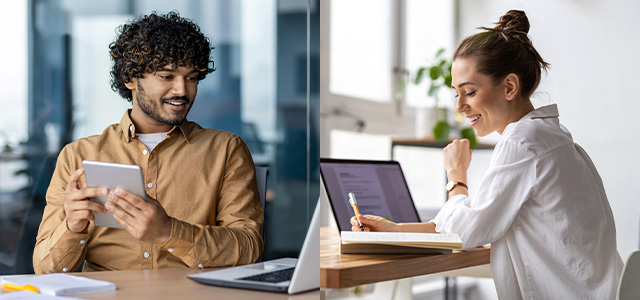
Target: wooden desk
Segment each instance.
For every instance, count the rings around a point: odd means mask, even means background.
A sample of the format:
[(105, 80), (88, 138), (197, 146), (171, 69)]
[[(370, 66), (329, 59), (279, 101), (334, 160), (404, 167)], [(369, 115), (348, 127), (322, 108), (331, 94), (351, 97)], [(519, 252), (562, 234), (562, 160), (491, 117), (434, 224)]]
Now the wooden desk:
[(115, 291), (74, 295), (69, 296), (84, 299), (151, 299), (155, 300), (166, 299), (244, 299), (251, 300), (258, 299), (262, 300), (281, 299), (304, 300), (309, 299), (320, 300), (320, 291), (316, 290), (300, 294), (294, 295), (229, 288), (215, 287), (197, 283), (187, 278), (188, 274), (202, 272), (196, 269), (176, 268), (174, 269), (140, 270), (117, 271), (87, 272), (71, 273), (75, 275), (113, 282), (118, 287)]
[(490, 258), (490, 249), (480, 248), (470, 251), (457, 251), (449, 255), (418, 255), (398, 254), (394, 255), (340, 254), (338, 246), (339, 242), (339, 234), (335, 228), (322, 227), (321, 231), (320, 252), (320, 287), (336, 289), (352, 287), (358, 285), (374, 283), (422, 275), (432, 274), (447, 271), (487, 264)]

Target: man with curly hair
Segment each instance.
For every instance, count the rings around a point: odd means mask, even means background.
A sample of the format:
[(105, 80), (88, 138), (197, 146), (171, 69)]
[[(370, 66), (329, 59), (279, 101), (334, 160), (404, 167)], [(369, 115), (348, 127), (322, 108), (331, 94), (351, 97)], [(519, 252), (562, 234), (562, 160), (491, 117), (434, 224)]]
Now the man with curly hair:
[[(126, 111), (119, 123), (107, 127), (102, 134), (81, 139), (67, 145), (61, 152), (46, 196), (47, 202), (33, 255), (35, 273), (70, 272), (75, 270), (85, 261), (84, 270), (109, 270), (181, 267), (200, 268), (253, 263), (262, 252), (263, 242), (260, 234), (263, 224), (263, 216), (258, 194), (253, 161), (247, 147), (238, 136), (224, 131), (203, 128), (185, 119), (195, 100), (199, 81), (214, 70), (209, 39), (204, 36), (197, 25), (173, 12), (163, 15), (153, 13), (121, 26), (118, 38), (109, 47), (113, 62), (111, 87), (133, 105)], [(81, 164), (82, 159), (138, 165), (142, 167), (148, 202), (125, 190), (86, 187)], [(111, 211), (124, 229), (95, 226), (92, 221), (96, 214)], [(96, 196), (106, 196), (110, 200), (103, 206), (88, 200)]]

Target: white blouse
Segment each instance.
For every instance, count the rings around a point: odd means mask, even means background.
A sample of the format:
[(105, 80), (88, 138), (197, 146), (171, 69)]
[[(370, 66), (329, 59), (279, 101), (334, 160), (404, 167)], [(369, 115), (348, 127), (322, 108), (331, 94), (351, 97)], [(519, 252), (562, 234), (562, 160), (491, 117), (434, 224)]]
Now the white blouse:
[(494, 151), (489, 168), (481, 182), (476, 196), (457, 195), (449, 199), (433, 221), (436, 225), (436, 232), (460, 234), (465, 250), (491, 242), (491, 267), (498, 295), (502, 299), (610, 299), (614, 297), (623, 264), (616, 246), (616, 231), (612, 212), (600, 177), (593, 163), (584, 150), (574, 142), (568, 130), (559, 123), (557, 105), (549, 105), (532, 111), (517, 122), (508, 125)]

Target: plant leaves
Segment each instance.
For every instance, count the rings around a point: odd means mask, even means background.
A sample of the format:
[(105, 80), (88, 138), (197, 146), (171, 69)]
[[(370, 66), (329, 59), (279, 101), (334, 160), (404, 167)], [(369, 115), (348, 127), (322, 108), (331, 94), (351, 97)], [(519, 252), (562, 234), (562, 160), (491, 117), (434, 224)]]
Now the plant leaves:
[(435, 57), (437, 58), (441, 56), (444, 53), (445, 49), (443, 48), (441, 48), (436, 52)]
[(436, 123), (433, 129), (434, 138), (439, 142), (447, 142), (451, 128), (451, 126), (445, 121), (438, 121), (440, 122)]
[(432, 82), (428, 91), (428, 96), (433, 97), (436, 95), (440, 87), (440, 85), (435, 84)]
[(425, 69), (424, 67), (420, 67), (422, 68), (418, 69), (416, 76), (414, 80), (414, 84), (419, 85), (422, 80), (424, 73)]
[(442, 70), (440, 67), (436, 66), (432, 66), (429, 71), (430, 78), (433, 80), (435, 80), (439, 78), (442, 74)]
[(444, 78), (444, 83), (447, 87), (452, 88), (452, 78), (451, 74), (447, 74)]
[(470, 127), (466, 127), (461, 130), (461, 137), (465, 139), (469, 140), (470, 146), (471, 149), (475, 149), (477, 145), (477, 140), (474, 129)]

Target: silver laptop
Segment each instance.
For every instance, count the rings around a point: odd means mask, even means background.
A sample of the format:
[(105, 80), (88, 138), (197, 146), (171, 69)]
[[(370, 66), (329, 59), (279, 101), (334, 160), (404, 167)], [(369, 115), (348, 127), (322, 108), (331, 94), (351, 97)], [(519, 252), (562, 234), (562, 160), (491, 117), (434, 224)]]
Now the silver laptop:
[(188, 278), (201, 283), (218, 286), (250, 289), (279, 292), (286, 292), (293, 294), (319, 288), (320, 282), (319, 271), (320, 267), (319, 260), (320, 255), (319, 246), (319, 201), (318, 201), (304, 242), (298, 259), (288, 258), (277, 259), (259, 263), (188, 275)]

